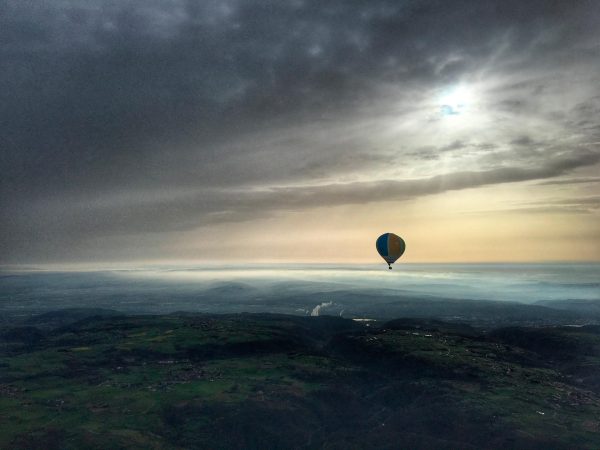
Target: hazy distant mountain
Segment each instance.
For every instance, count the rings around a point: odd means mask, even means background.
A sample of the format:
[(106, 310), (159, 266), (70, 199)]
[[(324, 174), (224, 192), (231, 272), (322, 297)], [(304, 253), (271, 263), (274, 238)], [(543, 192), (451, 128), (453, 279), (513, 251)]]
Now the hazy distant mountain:
[(574, 311), (591, 316), (596, 318), (600, 317), (600, 300), (578, 299), (568, 299), (564, 300), (540, 301), (536, 302), (537, 305), (547, 306), (556, 309)]

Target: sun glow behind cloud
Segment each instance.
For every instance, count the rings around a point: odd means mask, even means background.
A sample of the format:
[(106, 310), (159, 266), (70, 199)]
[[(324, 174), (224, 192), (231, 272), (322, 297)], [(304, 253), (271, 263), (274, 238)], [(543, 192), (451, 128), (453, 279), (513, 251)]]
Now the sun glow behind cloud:
[(469, 113), (471, 108), (473, 108), (474, 96), (473, 90), (463, 84), (446, 90), (441, 96), (439, 100), (439, 106), (441, 114), (446, 117), (463, 116)]

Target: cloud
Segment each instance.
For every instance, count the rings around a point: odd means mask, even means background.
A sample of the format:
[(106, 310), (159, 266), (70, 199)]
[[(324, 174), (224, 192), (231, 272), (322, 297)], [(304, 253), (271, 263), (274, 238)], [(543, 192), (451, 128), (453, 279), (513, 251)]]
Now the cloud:
[[(0, 5), (0, 227), (11, 232), (0, 240), (0, 251), (18, 258), (24, 245), (56, 247), (72, 238), (127, 233), (159, 232), (250, 220), (287, 211), (326, 206), (399, 200), (498, 183), (546, 179), (597, 163), (595, 153), (600, 136), (596, 118), (600, 109), (598, 40), (599, 9), (589, 2), (506, 1), (404, 2), (381, 0), (365, 2), (294, 0), (287, 1), (87, 0), (50, 0), (43, 2), (7, 0)], [(451, 129), (440, 115), (436, 98), (444, 88), (465, 83), (478, 87), (479, 101), (467, 115), (459, 115), (471, 125)]]
[(556, 177), (575, 169), (591, 165), (600, 161), (600, 154), (588, 153), (573, 157), (569, 156), (557, 159), (539, 167), (501, 167), (484, 171), (468, 171), (449, 173), (426, 178), (407, 180), (383, 180), (364, 182), (339, 183), (310, 186), (271, 187), (253, 190), (225, 190), (217, 189), (210, 191), (192, 192), (157, 200), (115, 202), (93, 205), (86, 202), (64, 204), (43, 204), (31, 215), (14, 225), (13, 234), (45, 234), (51, 237), (65, 235), (72, 238), (118, 234), (152, 233), (187, 230), (222, 223), (247, 221), (283, 212), (300, 211), (311, 208), (410, 200), (429, 195), (498, 184), (528, 181)]
[(600, 177), (585, 177), (581, 178), (574, 178), (562, 179), (543, 181), (538, 184), (545, 185), (563, 185), (579, 184), (592, 183), (596, 183), (600, 182)]
[(484, 211), (479, 211), (475, 214), (505, 213), (534, 214), (594, 214), (600, 210), (600, 196), (593, 196), (591, 197), (586, 197), (563, 199), (558, 200), (554, 199), (550, 199), (543, 201), (530, 202), (524, 203), (512, 208), (506, 208)]

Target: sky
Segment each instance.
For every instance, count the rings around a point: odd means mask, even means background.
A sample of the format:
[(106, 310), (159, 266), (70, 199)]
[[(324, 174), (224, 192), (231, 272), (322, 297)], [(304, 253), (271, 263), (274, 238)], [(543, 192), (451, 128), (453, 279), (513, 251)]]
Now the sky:
[(382, 232), (396, 232), (408, 243), (404, 262), (489, 261), (599, 261), (600, 257), (600, 7), (599, 1), (521, 0), (217, 1), (165, 0), (1, 0), (0, 9), (0, 264), (171, 262), (378, 262), (374, 242)]

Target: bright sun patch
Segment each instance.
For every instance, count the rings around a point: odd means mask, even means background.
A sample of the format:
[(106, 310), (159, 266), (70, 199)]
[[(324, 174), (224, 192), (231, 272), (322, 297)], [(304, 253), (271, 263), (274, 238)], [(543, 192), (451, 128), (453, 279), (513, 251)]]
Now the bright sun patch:
[(441, 97), (439, 102), (440, 106), (440, 111), (443, 116), (456, 116), (464, 114), (468, 110), (469, 106), (472, 102), (472, 98), (473, 96), (471, 90), (463, 86), (459, 86), (446, 91)]

